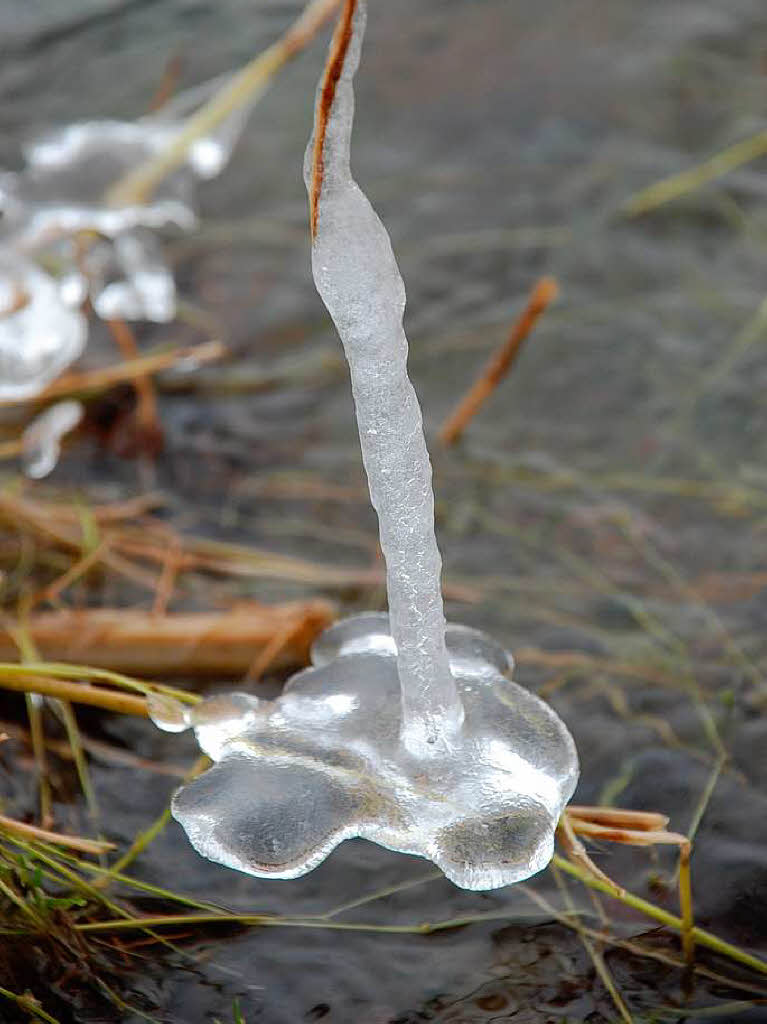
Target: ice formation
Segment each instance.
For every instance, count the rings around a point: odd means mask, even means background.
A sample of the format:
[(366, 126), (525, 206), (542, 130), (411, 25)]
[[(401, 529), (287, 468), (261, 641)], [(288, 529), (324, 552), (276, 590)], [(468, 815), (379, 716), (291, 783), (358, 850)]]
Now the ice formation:
[(32, 479), (42, 479), (50, 474), (58, 462), (63, 437), (78, 426), (84, 413), (84, 407), (79, 401), (68, 400), (56, 403), (46, 409), (33, 420), (25, 429), (22, 436), (22, 463), (25, 474)]
[(71, 280), (57, 281), (34, 264), (9, 250), (0, 251), (0, 399), (21, 399), (33, 396), (41, 391), (81, 354), (86, 341), (87, 327), (85, 319), (77, 307), (78, 293)]
[(104, 320), (119, 319), (131, 321), (146, 320), (158, 323), (166, 323), (174, 320), (176, 309), (176, 291), (174, 277), (165, 262), (161, 244), (154, 234), (146, 229), (138, 229), (117, 235), (112, 244), (103, 243), (94, 245), (84, 258), (89, 280), (92, 304), (97, 315)]
[(407, 344), (402, 326), (405, 293), (385, 229), (350, 175), (349, 152), (354, 102), (351, 82), (358, 63), (365, 16), (364, 3), (347, 0), (318, 93), (314, 138), (307, 152), (306, 170), (313, 227), (312, 265), (317, 287), (338, 329), (349, 362), (363, 457), (385, 556), (390, 615), (368, 614), (341, 621), (320, 637), (313, 652), (313, 666), (290, 679), (281, 697), (268, 702), (241, 692), (211, 699), (188, 711), (164, 699), (151, 708), (156, 724), (170, 731), (193, 727), (201, 747), (217, 764), (174, 795), (173, 811), (197, 850), (210, 859), (257, 876), (291, 878), (313, 869), (343, 839), (361, 836), (394, 850), (429, 858), (457, 885), (471, 890), (509, 885), (542, 869), (551, 858), (556, 824), (578, 781), (577, 753), (565, 725), (543, 701), (505, 677), (511, 660), (496, 642), (474, 629), (445, 625), (440, 583), (441, 562), (435, 539), (430, 467), (418, 403), (406, 371)]
[(163, 698), (152, 707), (155, 723), (171, 732), (193, 726), (200, 747), (217, 764), (175, 794), (171, 808), (200, 854), (229, 867), (262, 877), (293, 878), (315, 868), (344, 838), (363, 837), (391, 849), (429, 858), (457, 885), (469, 889), (486, 889), (512, 884), (543, 868), (551, 858), (555, 823), (575, 784), (578, 769), (573, 743), (563, 724), (543, 701), (503, 676), (509, 664), (507, 653), (485, 634), (460, 626), (447, 626), (448, 663), (467, 714), (452, 751), (421, 758), (401, 743), (400, 684), (395, 646), (385, 614), (370, 613), (341, 621), (321, 635), (313, 651), (314, 666), (294, 675), (277, 701), (263, 700), (243, 692), (214, 697), (187, 711)]
[(24, 148), (26, 166), (18, 173), (4, 173), (0, 182), (0, 204), (3, 214), (2, 230), (6, 244), (29, 256), (51, 250), (59, 261), (75, 266), (71, 241), (82, 232), (88, 233), (90, 248), (79, 261), (85, 271), (81, 278), (99, 317), (167, 322), (175, 316), (175, 283), (153, 232), (168, 226), (190, 231), (196, 224), (194, 180), (213, 178), (225, 168), (251, 110), (247, 105), (232, 112), (216, 129), (191, 143), (185, 163), (161, 183), (148, 201), (114, 205), (107, 200), (109, 189), (126, 174), (170, 146), (183, 127), (183, 119), (222, 82), (217, 79), (181, 94), (160, 113), (134, 121), (100, 120), (76, 122), (50, 130), (31, 140)]

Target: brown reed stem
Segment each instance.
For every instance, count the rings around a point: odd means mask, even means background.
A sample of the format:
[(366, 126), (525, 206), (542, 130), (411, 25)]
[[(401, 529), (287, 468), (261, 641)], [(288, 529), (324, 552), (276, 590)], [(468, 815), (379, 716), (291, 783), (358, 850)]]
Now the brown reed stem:
[(514, 324), (504, 344), (490, 359), (468, 392), (443, 424), (439, 436), (443, 444), (452, 445), (458, 440), (469, 422), (477, 413), (511, 368), (525, 340), (542, 314), (559, 292), (554, 278), (546, 277), (538, 281), (523, 311)]

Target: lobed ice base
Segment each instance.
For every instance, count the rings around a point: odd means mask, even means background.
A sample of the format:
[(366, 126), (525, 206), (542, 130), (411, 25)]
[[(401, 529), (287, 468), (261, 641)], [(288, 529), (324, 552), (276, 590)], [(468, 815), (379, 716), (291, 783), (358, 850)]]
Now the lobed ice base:
[(189, 710), (160, 699), (152, 707), (155, 724), (172, 732), (193, 726), (201, 749), (218, 763), (175, 793), (171, 810), (198, 852), (211, 860), (258, 877), (293, 878), (312, 870), (343, 840), (360, 836), (390, 849), (431, 859), (459, 888), (481, 890), (510, 885), (542, 870), (551, 858), (557, 820), (575, 788), (579, 769), (574, 743), (565, 725), (544, 701), (504, 676), (512, 661), (505, 651), (485, 634), (463, 626), (448, 626), (446, 637), (451, 667), (465, 711), (464, 727), (450, 745), (438, 745), (425, 756), (415, 756), (401, 742), (400, 688), (395, 652), (386, 614), (371, 613), (340, 621), (321, 636), (313, 649), (313, 666), (292, 677), (279, 698), (270, 702), (242, 692), (214, 697)]

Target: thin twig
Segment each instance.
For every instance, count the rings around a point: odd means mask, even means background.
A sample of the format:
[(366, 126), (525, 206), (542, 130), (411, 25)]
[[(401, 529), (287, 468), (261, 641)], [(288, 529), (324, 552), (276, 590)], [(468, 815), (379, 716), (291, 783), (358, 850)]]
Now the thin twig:
[(530, 333), (541, 315), (559, 292), (554, 278), (545, 277), (538, 281), (524, 309), (515, 322), (505, 342), (497, 352), (493, 355), (467, 393), (447, 419), (440, 431), (440, 440), (447, 446), (456, 442), (469, 422), (477, 413), (513, 365), (523, 343)]
[[(147, 447), (152, 454), (162, 446), (163, 432), (158, 412), (156, 395), (151, 375), (144, 372), (136, 374), (132, 381), (137, 396), (136, 419), (142, 445)], [(124, 320), (111, 319), (106, 322), (125, 360), (133, 361), (141, 358), (134, 333)]]

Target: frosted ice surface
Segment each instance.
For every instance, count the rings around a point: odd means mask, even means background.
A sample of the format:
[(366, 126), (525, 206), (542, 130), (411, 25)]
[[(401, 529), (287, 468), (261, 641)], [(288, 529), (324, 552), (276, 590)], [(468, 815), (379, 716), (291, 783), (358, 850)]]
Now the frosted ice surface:
[(72, 289), (69, 282), (64, 283), (64, 298), (58, 282), (35, 265), (8, 251), (0, 251), (0, 399), (32, 397), (40, 392), (83, 352), (87, 336), (87, 323), (81, 313), (65, 301)]
[[(424, 439), (420, 407), (406, 369), (408, 347), (402, 324), (406, 294), (386, 230), (350, 173), (350, 141), (354, 110), (352, 79), (358, 65), (365, 20), (364, 3), (355, 12), (352, 38), (329, 116), (324, 145), (324, 169), (316, 234), (312, 248), (312, 267), (316, 286), (337, 328), (349, 364), (362, 453), (373, 504), (378, 514), (381, 545), (386, 564), (388, 600), (402, 689), (404, 742), (424, 755), (432, 744), (448, 743), (460, 728), (463, 712), (450, 671), (444, 638), (445, 624), (440, 580), (441, 559), (435, 539), (431, 467)], [(308, 144), (306, 166), (307, 186), (310, 190), (314, 139)]]
[(409, 752), (400, 740), (401, 710), (395, 649), (386, 614), (371, 613), (341, 621), (323, 634), (313, 649), (314, 666), (292, 677), (281, 696), (271, 702), (243, 693), (216, 696), (188, 710), (164, 698), (151, 709), (157, 725), (170, 731), (193, 726), (201, 749), (216, 762), (213, 768), (177, 791), (171, 808), (199, 853), (217, 862), (260, 877), (291, 878), (306, 873), (322, 861), (343, 839), (359, 836), (394, 850), (431, 859), (456, 885), (469, 889), (489, 889), (517, 882), (542, 869), (550, 860), (557, 821), (576, 784), (578, 769), (575, 748), (566, 727), (544, 702), (503, 675), (511, 662), (505, 651), (485, 634), (465, 627), (447, 627), (448, 660), (465, 710), (465, 720), (452, 749), (442, 749), (423, 759)]
[(25, 429), (22, 436), (22, 463), (25, 474), (32, 479), (41, 479), (49, 475), (55, 467), (59, 458), (62, 438), (79, 424), (85, 409), (79, 401), (67, 400), (50, 406), (35, 418)]

